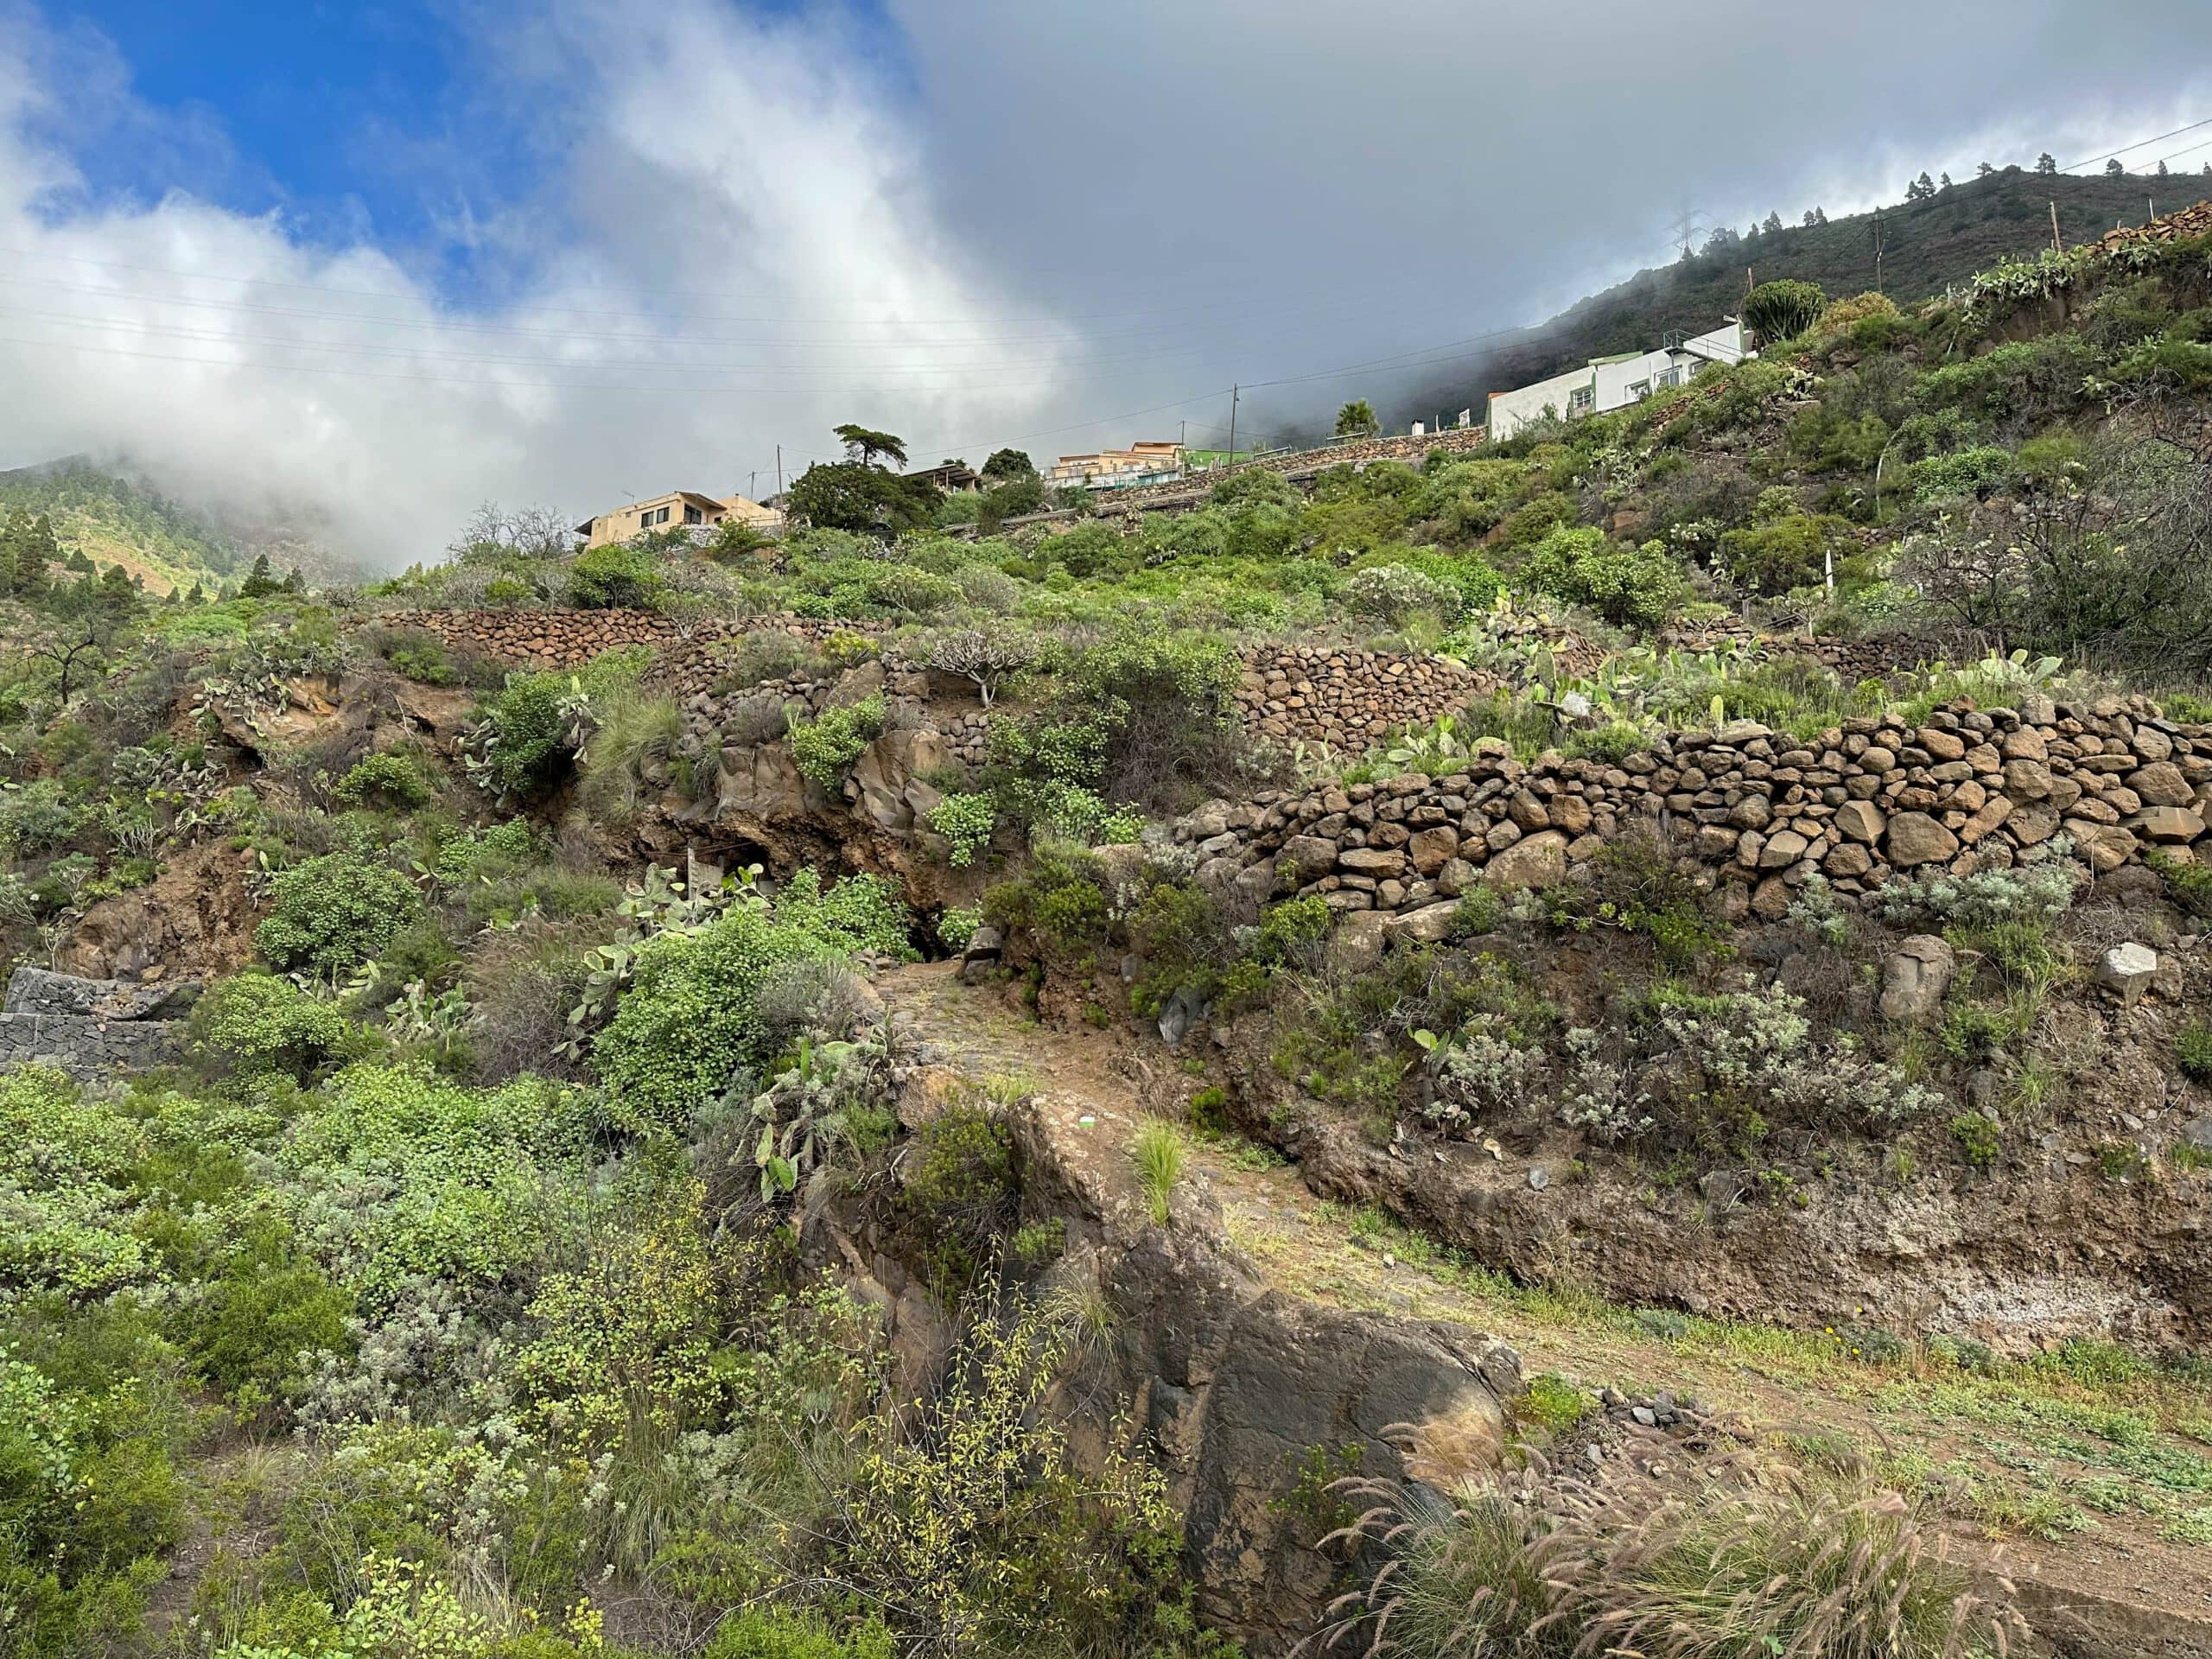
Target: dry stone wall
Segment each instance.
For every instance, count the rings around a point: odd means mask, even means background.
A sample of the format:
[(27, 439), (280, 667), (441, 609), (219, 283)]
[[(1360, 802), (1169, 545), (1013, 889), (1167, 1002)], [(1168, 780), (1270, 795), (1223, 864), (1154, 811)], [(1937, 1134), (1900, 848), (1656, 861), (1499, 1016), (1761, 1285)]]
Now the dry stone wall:
[[(745, 688), (729, 687), (728, 663), (735, 640), (747, 634), (779, 630), (811, 646), (835, 634), (881, 635), (892, 627), (882, 621), (830, 621), (785, 614), (712, 622), (680, 632), (663, 616), (647, 611), (420, 611), (387, 615), (385, 626), (416, 629), (502, 664), (543, 669), (575, 666), (616, 647), (643, 643), (657, 651), (650, 681), (675, 695), (691, 724), (702, 730), (723, 724), (741, 701), (773, 694), (802, 702), (815, 715), (835, 696), (851, 700), (880, 685), (894, 701), (926, 702), (958, 759), (979, 758), (985, 718), (981, 710), (943, 707), (960, 697), (964, 682), (926, 675), (893, 645), (887, 648), (877, 678), (864, 686), (852, 676), (794, 675)], [(1249, 731), (1283, 745), (1300, 741), (1355, 753), (1401, 726), (1426, 724), (1490, 688), (1492, 683), (1442, 657), (1334, 646), (1259, 646), (1245, 650), (1236, 701)]]
[(31, 1064), (57, 1069), (80, 1081), (99, 1081), (173, 1063), (181, 1057), (187, 1027), (183, 1018), (200, 988), (193, 982), (133, 983), (111, 979), (87, 979), (24, 966), (16, 969), (9, 982), (0, 1018), (0, 1070)]
[(481, 609), (389, 613), (377, 619), (382, 626), (431, 633), (452, 648), (469, 652), (505, 666), (540, 669), (576, 666), (607, 651), (638, 644), (671, 650), (767, 629), (783, 631), (806, 643), (817, 644), (832, 634), (883, 632), (885, 624), (830, 620), (783, 614), (728, 620), (715, 619), (681, 623), (658, 612), (622, 609)]
[(1866, 893), (1897, 874), (2004, 868), (2063, 835), (2093, 870), (2107, 872), (2158, 850), (2183, 861), (2212, 858), (2212, 726), (2172, 723), (2141, 698), (2061, 705), (2031, 696), (2019, 712), (1955, 705), (1915, 726), (1896, 717), (1854, 720), (1804, 743), (1752, 721), (1673, 735), (1616, 765), (1550, 753), (1526, 766), (1493, 740), (1478, 743), (1465, 766), (1444, 777), (1410, 774), (1373, 784), (1262, 793), (1245, 803), (1213, 803), (1175, 826), (1175, 839), (1195, 849), (1202, 881), (1239, 887), (1255, 897), (1319, 893), (1334, 910), (1389, 915), (1418, 936), (1442, 937), (1456, 899), (1480, 880), (1500, 886), (1548, 886), (1622, 836), (1649, 831), (1719, 878), (1728, 905), (1776, 919), (1816, 872), (1845, 895)]

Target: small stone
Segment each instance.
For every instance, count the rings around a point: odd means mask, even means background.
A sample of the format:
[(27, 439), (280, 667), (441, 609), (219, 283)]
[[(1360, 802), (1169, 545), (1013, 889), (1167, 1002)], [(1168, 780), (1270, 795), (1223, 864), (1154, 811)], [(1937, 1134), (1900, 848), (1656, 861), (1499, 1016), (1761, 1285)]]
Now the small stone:
[(2135, 941), (2110, 947), (2101, 957), (2097, 971), (2098, 982), (2119, 998), (2123, 1006), (2132, 1007), (2138, 1002), (2155, 975), (2159, 963), (2155, 950)]

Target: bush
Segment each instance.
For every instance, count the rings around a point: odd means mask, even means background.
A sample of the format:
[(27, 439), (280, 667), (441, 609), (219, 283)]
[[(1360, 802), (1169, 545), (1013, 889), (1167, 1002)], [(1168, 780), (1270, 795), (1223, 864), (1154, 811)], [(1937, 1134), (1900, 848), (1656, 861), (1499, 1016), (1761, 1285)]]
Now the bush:
[(2212, 1085), (2212, 1026), (2198, 1023), (2187, 1027), (2173, 1040), (2177, 1065), (2184, 1076), (2199, 1084)]
[(342, 776), (333, 790), (338, 799), (353, 804), (383, 805), (404, 809), (423, 805), (435, 797), (435, 786), (425, 774), (419, 757), (411, 750), (381, 750), (357, 763)]
[(1743, 325), (1752, 331), (1762, 346), (1794, 339), (1812, 327), (1826, 308), (1826, 296), (1816, 283), (1785, 279), (1760, 283), (1745, 296), (1741, 313)]
[(273, 966), (333, 978), (382, 955), (398, 930), (421, 912), (423, 901), (411, 883), (396, 872), (345, 855), (331, 853), (278, 874), (272, 884), (273, 912), (254, 931), (257, 948)]
[(570, 604), (583, 608), (652, 608), (665, 588), (665, 579), (652, 552), (631, 543), (608, 543), (586, 551), (576, 559), (569, 572), (567, 593)]
[(950, 861), (955, 868), (967, 868), (988, 847), (995, 823), (995, 812), (992, 798), (987, 794), (962, 792), (949, 795), (926, 815), (929, 827), (951, 842)]
[(1615, 625), (1648, 629), (1657, 627), (1688, 595), (1687, 578), (1660, 542), (1648, 542), (1639, 546), (1613, 542), (1595, 529), (1554, 529), (1529, 552), (1518, 574), (1535, 588), (1588, 607)]
[(191, 1016), (191, 1033), (203, 1058), (245, 1075), (277, 1071), (302, 1080), (335, 1057), (352, 1029), (338, 1008), (283, 980), (267, 974), (250, 972), (220, 983), (200, 1000)]
[(499, 796), (537, 791), (555, 781), (571, 759), (587, 728), (588, 713), (595, 701), (638, 682), (647, 656), (641, 647), (606, 652), (574, 673), (554, 671), (509, 674), (502, 690), (485, 704), (467, 742), (472, 771)]
[(2006, 869), (1982, 870), (1963, 877), (1946, 874), (1887, 881), (1873, 895), (1877, 913), (1892, 925), (1909, 925), (1928, 919), (1980, 931), (2015, 924), (2047, 925), (2071, 906), (2080, 882), (2079, 869), (2068, 855), (2071, 842), (2056, 842), (2042, 859)]
[(880, 691), (850, 705), (828, 709), (810, 722), (793, 717), (788, 730), (793, 762), (803, 775), (829, 793), (836, 793), (868, 746), (885, 729), (888, 706)]
[(1375, 618), (1398, 627), (1421, 613), (1433, 616), (1447, 626), (1458, 620), (1461, 609), (1460, 594), (1454, 588), (1402, 564), (1381, 564), (1355, 571), (1345, 587), (1345, 601), (1353, 614)]
[(740, 1084), (751, 1092), (747, 1076), (777, 1058), (776, 1038), (762, 1018), (759, 1001), (763, 982), (778, 966), (806, 958), (837, 960), (861, 948), (906, 951), (906, 916), (881, 884), (862, 876), (849, 879), (824, 892), (809, 870), (792, 879), (770, 914), (748, 907), (734, 909), (696, 931), (661, 934), (638, 949), (632, 982), (593, 1048), (593, 1064), (626, 1115), (641, 1122), (680, 1129), (696, 1111)]
[(817, 1614), (772, 1607), (737, 1610), (720, 1623), (702, 1659), (897, 1659), (897, 1649), (890, 1632), (874, 1618), (841, 1635)]

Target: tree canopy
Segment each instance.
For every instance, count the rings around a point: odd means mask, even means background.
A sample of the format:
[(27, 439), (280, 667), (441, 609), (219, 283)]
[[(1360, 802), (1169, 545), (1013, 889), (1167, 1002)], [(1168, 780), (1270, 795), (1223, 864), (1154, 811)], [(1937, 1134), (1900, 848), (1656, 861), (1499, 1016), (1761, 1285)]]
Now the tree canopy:
[(844, 446), (849, 460), (865, 465), (872, 464), (878, 455), (887, 457), (894, 465), (902, 467), (907, 465), (907, 453), (905, 442), (897, 435), (848, 423), (834, 428), (835, 434)]
[(1345, 403), (1337, 413), (1334, 429), (1337, 436), (1360, 436), (1370, 435), (1379, 430), (1379, 424), (1371, 404), (1367, 399), (1358, 398)]

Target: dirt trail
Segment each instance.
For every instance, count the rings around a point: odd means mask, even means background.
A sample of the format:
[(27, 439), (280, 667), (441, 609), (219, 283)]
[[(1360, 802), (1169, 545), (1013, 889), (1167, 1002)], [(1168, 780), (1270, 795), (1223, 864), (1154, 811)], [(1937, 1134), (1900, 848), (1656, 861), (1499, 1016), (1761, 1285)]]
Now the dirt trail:
[[(1586, 1391), (1610, 1385), (1633, 1394), (1664, 1387), (1808, 1440), (1842, 1439), (1882, 1458), (1961, 1516), (1958, 1530), (1971, 1549), (2003, 1536), (2002, 1565), (2021, 1578), (2030, 1604), (2068, 1603), (2107, 1633), (2063, 1650), (2088, 1655), (2212, 1656), (2212, 1547), (2162, 1540), (2171, 1519), (2212, 1499), (2195, 1484), (2205, 1449), (2185, 1436), (2156, 1435), (2159, 1512), (2095, 1512), (2049, 1502), (2050, 1491), (2107, 1493), (2116, 1480), (2092, 1435), (2070, 1433), (2069, 1411), (2095, 1419), (2093, 1402), (2021, 1408), (2001, 1390), (1985, 1397), (1907, 1366), (1859, 1363), (1834, 1337), (1696, 1322), (1686, 1332), (1572, 1292), (1531, 1291), (1496, 1281), (1383, 1218), (1315, 1198), (1293, 1166), (1236, 1138), (1195, 1140), (1184, 1185), (1219, 1217), (1225, 1239), (1262, 1277), (1284, 1291), (1324, 1305), (1450, 1322), (1511, 1343), (1530, 1376), (1550, 1373)], [(1206, 1082), (1196, 1044), (1179, 1056), (1121, 1031), (1047, 1028), (1014, 1005), (1004, 984), (963, 985), (949, 963), (898, 968), (876, 982), (893, 1015), (944, 1064), (977, 1076), (1019, 1077), (1035, 1092), (1042, 1119), (1088, 1162), (1121, 1170), (1120, 1187), (1136, 1203), (1126, 1147), (1147, 1116), (1183, 1116), (1189, 1095)], [(2212, 1399), (2207, 1400), (2200, 1433), (2212, 1435)]]

